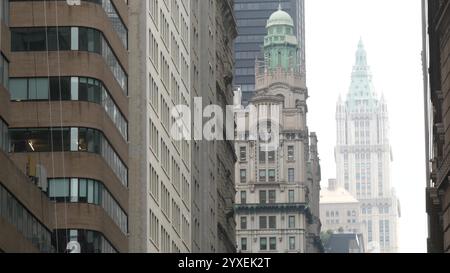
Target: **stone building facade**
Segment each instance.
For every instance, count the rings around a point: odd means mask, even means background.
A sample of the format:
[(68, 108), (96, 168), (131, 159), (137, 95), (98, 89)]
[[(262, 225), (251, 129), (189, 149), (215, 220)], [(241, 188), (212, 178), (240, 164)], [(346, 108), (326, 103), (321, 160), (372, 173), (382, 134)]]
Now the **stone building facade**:
[[(192, 199), (192, 252), (211, 253), (236, 253), (235, 230), (235, 223), (233, 209), (235, 192), (234, 183), (234, 165), (236, 161), (234, 147), (231, 141), (210, 141), (205, 139), (201, 140), (195, 138), (192, 142), (192, 187), (191, 191)], [(235, 1), (229, 0), (221, 0), (217, 1), (191, 1), (191, 91), (192, 117), (209, 105), (217, 105), (224, 109), (229, 105), (233, 105), (233, 90), (232, 85), (234, 61), (233, 56), (233, 42), (237, 34), (233, 6)], [(193, 135), (203, 135), (202, 128), (193, 127)], [(194, 103), (200, 99), (202, 102), (198, 105)]]
[(322, 225), (322, 232), (332, 231), (336, 233), (360, 234), (363, 230), (360, 213), (360, 202), (347, 191), (343, 188), (338, 188), (335, 179), (330, 179), (329, 182), (328, 188), (322, 188), (320, 196), (320, 217)]
[(450, 252), (450, 189), (449, 185), (450, 163), (450, 132), (449, 99), (449, 88), (450, 80), (448, 76), (449, 68), (447, 63), (450, 47), (450, 38), (448, 34), (450, 29), (450, 1), (429, 1), (423, 0), (423, 11), (424, 59), (425, 99), (427, 127), (427, 158), (426, 205), (429, 231), (428, 240), (428, 251), (434, 253)]
[(314, 132), (310, 134), (306, 121), (308, 91), (306, 87), (305, 75), (301, 72), (298, 56), (299, 46), (291, 16), (280, 9), (272, 14), (267, 23), (267, 35), (264, 40), (264, 60), (256, 63), (256, 92), (250, 106), (246, 109), (240, 108), (237, 120), (237, 139), (235, 145), (238, 158), (236, 165), (236, 214), (238, 251), (246, 253), (265, 253), (269, 252), (282, 253), (310, 253), (323, 251), (319, 236), (320, 230), (319, 210), (320, 168), (317, 150), (317, 138)]
[(350, 88), (345, 101), (339, 98), (336, 115), (337, 127), (337, 144), (335, 150), (337, 177), (337, 186), (343, 188), (352, 194), (360, 203), (360, 212), (362, 223), (366, 228), (363, 232), (366, 241), (365, 245), (368, 251), (393, 252), (398, 252), (398, 218), (400, 214), (399, 202), (391, 185), (390, 178), (390, 165), (392, 158), (392, 152), (389, 140), (389, 125), (387, 105), (383, 96), (377, 97), (372, 81), (372, 75), (367, 60), (367, 53), (361, 40), (355, 56), (356, 60), (352, 74)]

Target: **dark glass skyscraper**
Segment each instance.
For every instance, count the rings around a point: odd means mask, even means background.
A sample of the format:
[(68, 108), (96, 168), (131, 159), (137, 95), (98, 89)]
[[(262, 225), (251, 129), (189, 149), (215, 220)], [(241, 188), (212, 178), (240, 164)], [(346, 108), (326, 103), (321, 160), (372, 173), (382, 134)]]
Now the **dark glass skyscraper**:
[(234, 84), (241, 87), (243, 94), (243, 104), (246, 104), (251, 99), (255, 85), (255, 59), (262, 56), (261, 51), (266, 33), (266, 24), (269, 17), (274, 11), (278, 9), (280, 3), (283, 10), (289, 13), (294, 21), (295, 29), (300, 45), (300, 54), (301, 66), (304, 72), (305, 64), (305, 28), (304, 5), (304, 0), (235, 0), (235, 14), (237, 19), (238, 29), (238, 37), (235, 41), (235, 59), (236, 59)]

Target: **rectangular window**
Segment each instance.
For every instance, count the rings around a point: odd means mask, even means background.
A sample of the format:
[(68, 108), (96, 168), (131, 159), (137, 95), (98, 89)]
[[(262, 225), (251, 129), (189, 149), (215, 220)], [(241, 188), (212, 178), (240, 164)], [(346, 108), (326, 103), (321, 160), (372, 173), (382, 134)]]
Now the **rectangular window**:
[(88, 202), (89, 204), (93, 204), (94, 202), (94, 181), (90, 180), (88, 182), (88, 188), (87, 186), (88, 192)]
[(48, 100), (49, 92), (49, 83), (47, 78), (31, 78), (30, 80), (29, 78), (28, 95), (28, 99), (31, 100)]
[(290, 183), (294, 183), (295, 179), (295, 173), (294, 168), (289, 168), (288, 171), (288, 182)]
[(275, 182), (275, 169), (269, 169), (268, 174), (269, 182)]
[(246, 191), (241, 191), (241, 204), (246, 204), (247, 202), (247, 198), (246, 198), (247, 196)]
[(295, 250), (296, 246), (295, 237), (289, 237), (289, 250)]
[(69, 185), (69, 181), (66, 179), (54, 179), (50, 181), (49, 188), (49, 196), (53, 199), (58, 202), (62, 202), (69, 201), (65, 199), (69, 196), (69, 190), (70, 192)]
[(276, 190), (270, 190), (269, 193), (269, 203), (272, 204), (276, 203)]
[(70, 184), (70, 202), (78, 202), (78, 185), (78, 179), (71, 179)]
[(243, 251), (247, 251), (247, 238), (241, 238), (241, 250)]
[(71, 87), (70, 85), (71, 100), (79, 100), (79, 86), (80, 88), (79, 78), (77, 77), (71, 77)]
[(269, 151), (268, 154), (268, 162), (271, 163), (275, 162), (275, 151)]
[(247, 217), (241, 217), (240, 220), (240, 226), (242, 230), (246, 230), (247, 228)]
[(87, 183), (86, 179), (80, 179), (79, 182), (79, 202), (84, 203), (88, 202), (87, 201)]
[(71, 131), (70, 142), (70, 151), (75, 152), (79, 151), (79, 135), (78, 128), (71, 128), (70, 131)]
[(259, 173), (259, 182), (264, 182), (268, 181), (266, 179), (266, 170), (260, 170)]
[(264, 251), (267, 250), (267, 238), (260, 238), (260, 250)]
[(259, 216), (259, 228), (262, 229), (267, 229), (267, 217), (265, 216)]
[(295, 216), (289, 216), (288, 221), (288, 228), (292, 229), (295, 228)]
[(259, 193), (260, 204), (266, 204), (267, 202), (267, 192), (263, 190), (262, 189)]
[(269, 242), (270, 242), (269, 245), (269, 249), (272, 250), (276, 250), (277, 248), (277, 246), (276, 237), (270, 237)]
[(245, 169), (241, 169), (240, 172), (240, 182), (244, 184), (245, 183), (247, 182), (247, 170)]
[(288, 160), (290, 161), (294, 161), (295, 156), (294, 153), (294, 146), (288, 146)]
[(79, 48), (79, 40), (78, 42), (79, 34), (79, 28), (77, 27), (72, 27), (71, 30), (71, 50), (77, 51)]
[(295, 201), (295, 194), (294, 190), (289, 190), (288, 195), (288, 199), (289, 201), (287, 202), (291, 203), (294, 203)]
[(269, 229), (276, 229), (276, 216), (269, 216)]
[(259, 162), (261, 163), (265, 163), (266, 161), (266, 152), (260, 149), (259, 154)]
[(51, 77), (50, 80), (49, 87), (50, 85), (50, 91), (49, 95), (51, 100), (54, 101), (62, 100), (65, 101), (70, 100), (71, 95), (70, 92), (71, 81), (70, 77)]
[(28, 83), (27, 79), (11, 79), (10, 82), (10, 88), (11, 100), (15, 101), (28, 100)]

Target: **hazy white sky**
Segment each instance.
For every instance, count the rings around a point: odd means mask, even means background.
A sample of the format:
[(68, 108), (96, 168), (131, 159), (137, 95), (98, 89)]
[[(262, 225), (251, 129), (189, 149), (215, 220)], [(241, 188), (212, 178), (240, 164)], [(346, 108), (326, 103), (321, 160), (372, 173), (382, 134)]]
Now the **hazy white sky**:
[(391, 182), (396, 189), (401, 205), (402, 214), (399, 230), (401, 252), (426, 252), (427, 223), (425, 209), (425, 155), (423, 109), (423, 89), (421, 61), (421, 0), (306, 0), (306, 36), (307, 78), (310, 95), (309, 106), (309, 129), (318, 133), (322, 172), (322, 184), (326, 185), (328, 178), (335, 178), (334, 148), (335, 144), (335, 105), (339, 94), (345, 97), (350, 84), (350, 76), (354, 62), (358, 41), (362, 36), (368, 55), (368, 60), (374, 75), (374, 83), (378, 94), (384, 93), (388, 103), (390, 119), (391, 139), (394, 161), (391, 166), (392, 173)]

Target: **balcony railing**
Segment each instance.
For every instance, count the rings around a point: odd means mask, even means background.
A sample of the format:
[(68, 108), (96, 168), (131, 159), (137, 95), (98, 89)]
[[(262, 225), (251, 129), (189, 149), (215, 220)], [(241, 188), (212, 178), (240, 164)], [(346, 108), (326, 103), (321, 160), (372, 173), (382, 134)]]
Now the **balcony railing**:
[(277, 68), (270, 68), (266, 65), (261, 65), (257, 63), (255, 71), (255, 90), (266, 88), (274, 84), (281, 83), (287, 84), (292, 87), (297, 88), (306, 88), (305, 74), (299, 69), (293, 69), (287, 70), (281, 67)]

